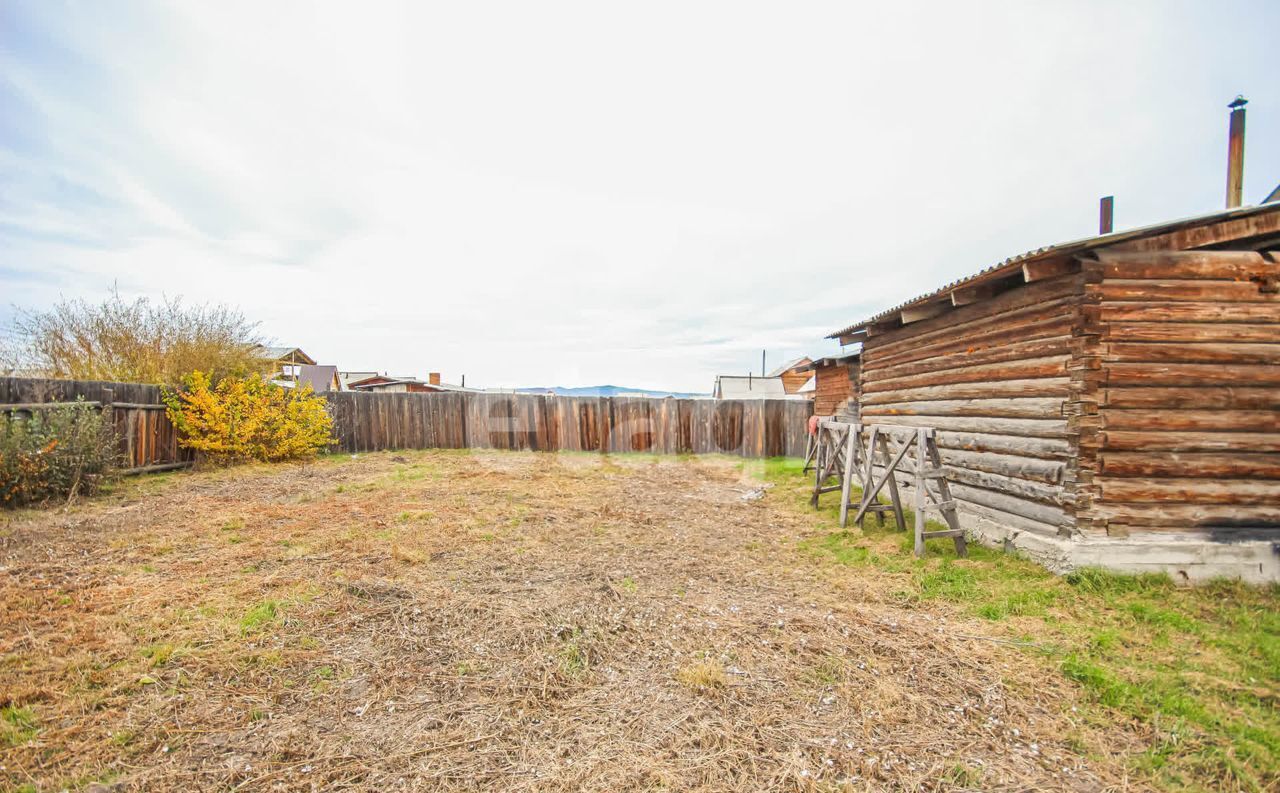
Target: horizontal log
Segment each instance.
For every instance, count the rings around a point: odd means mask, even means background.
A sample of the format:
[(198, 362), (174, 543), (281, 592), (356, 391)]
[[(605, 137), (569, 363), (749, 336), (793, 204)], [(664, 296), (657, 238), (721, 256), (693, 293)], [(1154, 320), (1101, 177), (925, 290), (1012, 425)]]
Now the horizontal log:
[(1066, 374), (1069, 357), (1064, 355), (994, 364), (962, 367), (945, 371), (891, 378), (877, 378), (864, 370), (862, 377), (862, 391), (866, 393), (922, 386), (932, 386), (956, 383), (1007, 380), (1020, 380), (1033, 378), (1062, 376)]
[[(1061, 486), (1052, 486), (1024, 481), (1018, 491), (1024, 492), (1029, 486), (1036, 494), (1036, 498), (1026, 497), (1009, 490), (1005, 478), (990, 479), (993, 475), (976, 472), (956, 472), (948, 470), (948, 480), (950, 491), (958, 506), (967, 502), (1013, 515), (1048, 526), (1070, 525), (1072, 521), (1068, 507), (1053, 503), (1042, 503), (1041, 498), (1064, 499), (1066, 494)], [(903, 492), (903, 499), (909, 504), (914, 497), (913, 477), (901, 472), (895, 472), (895, 478)], [(978, 486), (961, 481), (956, 473), (972, 481), (986, 476), (995, 487)], [(884, 468), (876, 466), (873, 475), (878, 479), (884, 475)]]
[(1280, 526), (1280, 505), (1275, 504), (1265, 505), (1220, 504), (1112, 503), (1095, 502), (1089, 511), (1089, 517), (1136, 526), (1184, 526), (1205, 529), (1220, 527), (1244, 528), (1249, 526), (1272, 527)]
[(961, 468), (998, 474), (1009, 477), (1032, 480), (1049, 484), (1061, 483), (1066, 464), (1060, 460), (1049, 460), (986, 452), (973, 452), (954, 449), (940, 449), (940, 455), (944, 464), (950, 468)]
[(1065, 398), (1070, 392), (1070, 378), (1066, 377), (951, 384), (874, 392), (860, 395), (859, 400), (863, 405), (888, 404), (907, 402), (976, 398), (1051, 397)]
[(1143, 451), (1210, 452), (1243, 452), (1266, 453), (1280, 452), (1280, 434), (1272, 433), (1228, 432), (1198, 432), (1126, 431), (1108, 430), (1102, 433), (1102, 450), (1107, 451)]
[(1274, 365), (1280, 362), (1280, 343), (1233, 343), (1211, 342), (1183, 343), (1153, 342), (1113, 342), (1102, 346), (1102, 360), (1109, 362), (1172, 362), (1205, 363), (1262, 364)]
[(980, 327), (955, 327), (954, 332), (935, 336), (929, 340), (917, 339), (880, 346), (872, 346), (865, 354), (866, 360), (881, 368), (961, 351), (977, 351), (1002, 346), (1011, 342), (1031, 340), (1055, 336), (1070, 335), (1074, 320), (1071, 305), (1076, 299), (1064, 299), (1049, 307), (1034, 306), (1024, 310), (1019, 317), (998, 317)]
[(1280, 412), (1272, 410), (1193, 410), (1189, 409), (1152, 411), (1148, 409), (1122, 409), (1108, 408), (1102, 411), (1101, 427), (1105, 430), (1209, 431), (1259, 432), (1266, 433), (1280, 432)]
[(862, 378), (884, 379), (930, 372), (936, 372), (977, 365), (1041, 358), (1071, 353), (1073, 339), (1069, 334), (1045, 338), (1026, 341), (1010, 341), (997, 347), (980, 350), (965, 349), (942, 355), (886, 367), (877, 365), (869, 361), (862, 367)]
[(906, 415), (933, 416), (966, 416), (1044, 418), (1061, 417), (1063, 402), (1062, 398), (1046, 397), (1020, 397), (1016, 398), (991, 398), (919, 401), (866, 405), (864, 409), (867, 416), (878, 415), (883, 416)]
[(940, 430), (935, 437), (940, 448), (974, 452), (984, 452), (1045, 459), (1066, 459), (1072, 454), (1072, 444), (1066, 439), (1028, 437), (1017, 435), (1004, 435)]
[(1104, 278), (1118, 279), (1193, 279), (1248, 280), (1252, 277), (1280, 272), (1280, 267), (1264, 259), (1259, 253), (1252, 251), (1164, 251), (1141, 253), (1118, 253), (1102, 251), (1097, 253)]
[(1101, 487), (1101, 502), (1137, 503), (1228, 504), (1246, 505), (1263, 504), (1280, 505), (1280, 481), (1259, 481), (1244, 479), (1175, 478), (1121, 478), (1101, 477), (1096, 481)]
[(1111, 250), (1134, 251), (1174, 251), (1204, 248), (1220, 243), (1273, 234), (1280, 232), (1280, 213), (1264, 212), (1224, 221), (1218, 220), (1197, 225), (1185, 225), (1164, 234), (1139, 236), (1112, 246)]
[(1280, 313), (1270, 304), (1233, 302), (1124, 302), (1102, 303), (1099, 315), (1103, 322), (1138, 321), (1195, 322), (1275, 324), (1280, 323)]
[(937, 429), (965, 432), (998, 434), (1040, 438), (1064, 438), (1068, 436), (1068, 428), (1066, 419), (1038, 419), (902, 415), (886, 416), (873, 414), (871, 406), (862, 409), (862, 420), (864, 424), (898, 425), (909, 427), (931, 427)]
[(996, 509), (1053, 526), (1071, 526), (1074, 521), (1065, 508), (1031, 501), (1006, 493), (954, 482), (950, 487), (953, 496), (958, 500)]
[(1025, 500), (1051, 505), (1063, 506), (1071, 502), (1071, 498), (1061, 485), (1051, 484), (1018, 478), (990, 472), (973, 470), (948, 464), (946, 471), (948, 481), (981, 488)]
[(1280, 367), (1266, 365), (1234, 364), (1156, 363), (1113, 363), (1106, 367), (1108, 387), (1156, 385), (1181, 386), (1213, 385), (1268, 386), (1280, 386)]
[(1108, 341), (1138, 342), (1142, 341), (1163, 342), (1191, 342), (1280, 343), (1280, 324), (1267, 324), (1147, 321), (1143, 322), (1111, 322), (1103, 327), (1102, 340)]
[(985, 521), (1007, 530), (1032, 533), (1043, 536), (1059, 536), (1059, 526), (1030, 519), (1017, 515), (970, 502), (961, 501), (956, 504), (962, 527), (972, 527), (978, 521)]
[(1173, 408), (1263, 410), (1280, 410), (1280, 388), (1224, 386), (1204, 386), (1200, 387), (1159, 387), (1105, 388), (1099, 392), (1099, 403), (1104, 406), (1126, 408)]
[(1171, 452), (1163, 451), (1119, 452), (1103, 451), (1098, 457), (1100, 474), (1107, 477), (1187, 477), (1280, 479), (1280, 453), (1259, 453)]
[(1043, 307), (1051, 301), (1067, 298), (1077, 301), (1082, 293), (1080, 274), (1073, 274), (1005, 291), (990, 300), (956, 308), (945, 315), (903, 327), (889, 328), (873, 327), (864, 344), (869, 348), (911, 339), (924, 341), (942, 336), (959, 328), (973, 329), (988, 320), (997, 321), (1002, 317), (1007, 319), (1019, 310), (1030, 307)]
[(1169, 280), (1106, 280), (1090, 287), (1086, 293), (1097, 295), (1104, 301), (1224, 301), (1242, 303), (1270, 303), (1280, 305), (1280, 294), (1260, 291), (1259, 284), (1244, 281)]

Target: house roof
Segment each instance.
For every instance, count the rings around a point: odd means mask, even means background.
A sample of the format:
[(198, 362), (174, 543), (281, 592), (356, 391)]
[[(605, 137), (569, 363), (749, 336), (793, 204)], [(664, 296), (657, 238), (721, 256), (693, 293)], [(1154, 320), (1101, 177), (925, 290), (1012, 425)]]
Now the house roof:
[(807, 356), (803, 356), (790, 361), (768, 373), (768, 377), (778, 377), (784, 374), (808, 363), (810, 360)]
[(323, 393), (335, 390), (334, 383), (337, 374), (337, 367), (330, 365), (301, 365), (299, 369), (298, 382), (309, 384), (315, 393)]
[[(1091, 250), (1234, 220), (1245, 220), (1273, 214), (1280, 218), (1280, 201), (1260, 205), (1220, 211), (1109, 234), (1094, 236), (1035, 249), (1005, 260), (933, 291), (919, 296), (827, 335), (827, 338), (843, 338), (863, 331), (869, 326), (885, 320), (907, 309), (937, 301), (960, 289), (990, 283), (1023, 274), (1026, 267), (1040, 262), (1068, 258)], [(1253, 236), (1246, 233), (1242, 237)]]
[(293, 363), (315, 365), (317, 362), (300, 349), (295, 347), (281, 346), (270, 346), (258, 345), (256, 348), (262, 356), (272, 361), (289, 361)]
[(783, 398), (787, 396), (783, 382), (780, 377), (735, 376), (721, 375), (716, 378), (715, 392), (718, 397), (725, 399), (764, 398)]

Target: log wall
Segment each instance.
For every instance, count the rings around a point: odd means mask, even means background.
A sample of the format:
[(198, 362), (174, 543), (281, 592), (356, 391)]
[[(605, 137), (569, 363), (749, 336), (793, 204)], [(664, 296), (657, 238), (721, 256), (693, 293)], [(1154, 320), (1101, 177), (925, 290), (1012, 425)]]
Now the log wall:
[(1101, 253), (1084, 265), (1086, 304), (1083, 314), (1090, 345), (1087, 364), (1096, 368), (1096, 386), (1081, 412), (1094, 412), (1081, 453), (1080, 526), (1088, 534), (1124, 537), (1138, 534), (1204, 532), (1221, 535), (1270, 529), (1280, 533), (1280, 262), (1253, 251), (1180, 251), (1135, 253)]
[(814, 414), (821, 416), (835, 416), (852, 421), (858, 421), (857, 385), (859, 377), (859, 365), (856, 358), (848, 361), (815, 367), (815, 383)]
[(1073, 357), (1081, 345), (1076, 326), (1083, 289), (1083, 275), (1068, 268), (1062, 273), (923, 320), (892, 329), (870, 327), (861, 353), (861, 423), (934, 427), (960, 512), (1015, 530), (1053, 536), (1072, 533), (1076, 474), (1075, 457), (1078, 428), (1068, 418), (1069, 406), (1080, 388), (1074, 378)]

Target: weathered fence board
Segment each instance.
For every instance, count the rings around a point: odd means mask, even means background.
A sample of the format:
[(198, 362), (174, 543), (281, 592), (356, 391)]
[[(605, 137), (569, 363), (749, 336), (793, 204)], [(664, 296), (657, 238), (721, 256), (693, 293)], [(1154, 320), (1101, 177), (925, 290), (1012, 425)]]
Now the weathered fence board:
[(178, 446), (176, 432), (164, 409), (160, 387), (155, 385), (101, 381), (79, 381), (33, 378), (0, 377), (0, 409), (30, 412), (26, 405), (71, 402), (80, 399), (108, 412), (110, 422), (118, 438), (122, 464), (126, 471), (137, 469), (151, 469), (156, 466), (174, 467), (191, 463), (194, 457), (193, 453)]
[[(633, 397), (561, 397), (549, 395), (463, 392), (382, 394), (342, 392), (325, 394), (334, 423), (335, 450), (354, 453), (392, 449), (459, 448), (548, 451), (648, 452), (660, 454), (724, 453), (748, 457), (803, 456), (811, 402), (798, 400), (731, 400), (657, 399)], [(176, 433), (163, 408), (159, 386), (126, 383), (0, 378), (0, 405), (72, 401), (78, 398), (111, 405), (112, 417), (128, 467), (139, 468), (188, 462), (193, 455), (177, 446)]]
[(724, 401), (679, 399), (565, 397), (529, 394), (446, 393), (375, 394), (346, 392), (326, 394), (334, 421), (339, 451), (362, 452), (390, 449), (449, 448), (554, 451), (650, 452), (661, 454), (726, 453), (749, 457), (803, 456), (811, 403), (793, 400)]

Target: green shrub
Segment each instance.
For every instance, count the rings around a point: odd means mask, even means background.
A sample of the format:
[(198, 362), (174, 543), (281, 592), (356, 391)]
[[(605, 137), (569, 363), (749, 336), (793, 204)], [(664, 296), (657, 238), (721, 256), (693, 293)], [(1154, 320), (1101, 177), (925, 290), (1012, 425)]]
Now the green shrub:
[(195, 450), (203, 459), (222, 464), (252, 460), (271, 462), (309, 457), (332, 444), (332, 422), (324, 397), (314, 394), (308, 385), (290, 389), (270, 383), (257, 376), (221, 378), (215, 386), (207, 374), (196, 372), (186, 378), (181, 391), (166, 391), (165, 399), (169, 417), (178, 431), (180, 445)]
[(0, 504), (10, 507), (44, 503), (54, 500), (72, 500), (76, 495), (93, 493), (106, 481), (119, 463), (116, 437), (99, 410), (81, 401), (26, 412), (0, 412)]

